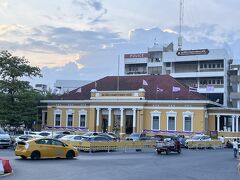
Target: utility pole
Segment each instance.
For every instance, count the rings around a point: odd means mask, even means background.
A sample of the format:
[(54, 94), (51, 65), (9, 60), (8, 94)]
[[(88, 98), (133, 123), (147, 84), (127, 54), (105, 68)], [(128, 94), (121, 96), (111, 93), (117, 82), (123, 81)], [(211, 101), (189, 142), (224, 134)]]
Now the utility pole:
[(120, 55), (118, 55), (118, 70), (117, 83), (117, 91), (119, 91), (119, 67), (120, 59)]
[(182, 48), (182, 26), (183, 22), (184, 10), (184, 0), (180, 0), (180, 4), (179, 19), (179, 30), (178, 45), (178, 50), (181, 50)]

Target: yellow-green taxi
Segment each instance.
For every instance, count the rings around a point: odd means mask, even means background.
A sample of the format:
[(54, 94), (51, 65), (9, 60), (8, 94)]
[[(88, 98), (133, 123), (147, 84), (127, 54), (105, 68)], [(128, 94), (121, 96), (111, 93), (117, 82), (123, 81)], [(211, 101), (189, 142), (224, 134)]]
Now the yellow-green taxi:
[(35, 139), (27, 141), (18, 142), (15, 151), (16, 156), (20, 156), (21, 158), (25, 159), (29, 157), (32, 159), (36, 160), (42, 158), (64, 158), (71, 159), (78, 156), (78, 152), (76, 148), (69, 144), (66, 144), (56, 139), (48, 138), (42, 138), (38, 139)]

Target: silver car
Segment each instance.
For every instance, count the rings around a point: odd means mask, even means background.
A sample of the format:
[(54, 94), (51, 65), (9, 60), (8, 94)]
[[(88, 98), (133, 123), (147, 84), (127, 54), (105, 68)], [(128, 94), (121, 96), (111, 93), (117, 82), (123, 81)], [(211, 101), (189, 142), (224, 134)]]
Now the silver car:
[(12, 145), (12, 141), (10, 136), (6, 132), (1, 129), (0, 130), (0, 147), (6, 148), (11, 146)]

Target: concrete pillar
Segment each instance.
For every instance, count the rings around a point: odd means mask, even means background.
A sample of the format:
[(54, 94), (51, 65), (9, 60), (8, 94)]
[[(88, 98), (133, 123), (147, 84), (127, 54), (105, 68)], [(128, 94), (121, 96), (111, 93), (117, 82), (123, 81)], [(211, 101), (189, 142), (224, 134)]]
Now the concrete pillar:
[(131, 109), (133, 110), (133, 132), (136, 132), (136, 108)]
[(239, 120), (239, 116), (236, 116), (236, 131), (238, 134), (239, 130), (239, 122), (238, 124)]
[(120, 116), (120, 132), (123, 133), (123, 113), (124, 109), (122, 108), (119, 110), (121, 111)]
[(220, 115), (217, 115), (217, 130), (219, 133), (220, 129)]
[(235, 115), (232, 115), (232, 132), (235, 132)]
[(44, 128), (46, 126), (45, 121), (46, 116), (44, 115), (46, 114), (45, 111), (42, 111), (42, 128)]
[(108, 132), (111, 132), (111, 123), (112, 125), (111, 118), (111, 110), (113, 109), (109, 108), (108, 109)]
[(98, 133), (99, 129), (100, 117), (100, 108), (96, 108), (97, 112), (96, 121), (96, 130)]

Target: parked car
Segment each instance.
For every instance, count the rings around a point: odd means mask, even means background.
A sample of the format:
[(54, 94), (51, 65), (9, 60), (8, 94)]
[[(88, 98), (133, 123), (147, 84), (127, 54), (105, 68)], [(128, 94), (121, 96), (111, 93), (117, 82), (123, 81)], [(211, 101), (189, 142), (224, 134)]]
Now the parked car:
[(79, 141), (83, 138), (82, 137), (81, 135), (66, 135), (64, 136), (58, 140), (65, 141)]
[(177, 152), (179, 155), (181, 152), (181, 147), (180, 142), (177, 138), (173, 136), (174, 137), (165, 137), (162, 139), (156, 142), (156, 152), (159, 154), (163, 153), (161, 152), (166, 152), (167, 155), (171, 153), (169, 152)]
[(26, 141), (32, 139), (41, 138), (44, 136), (38, 135), (22, 135), (15, 138), (15, 144), (16, 144), (21, 141)]
[(0, 147), (7, 148), (11, 146), (12, 145), (12, 141), (10, 135), (5, 132), (4, 130), (0, 129)]
[(96, 136), (100, 133), (97, 132), (88, 132), (84, 134), (83, 133), (82, 137), (87, 138), (87, 137)]
[(114, 136), (109, 134), (110, 133), (99, 133), (98, 136), (106, 137), (109, 141), (112, 141), (117, 142), (118, 140), (118, 138)]
[(54, 133), (53, 138), (58, 139), (62, 138), (63, 137), (67, 135), (63, 134), (55, 134)]
[(211, 141), (211, 137), (206, 135), (195, 135), (193, 136), (188, 139), (186, 139), (185, 144), (186, 147), (188, 147), (188, 142), (195, 141)]
[(81, 139), (81, 142), (107, 142), (111, 141), (107, 138), (102, 136), (92, 136), (88, 137), (85, 137)]
[(135, 141), (146, 140), (150, 140), (150, 137), (146, 136), (146, 134), (142, 133), (132, 133), (130, 136), (126, 137), (126, 140), (129, 141)]
[(43, 138), (39, 139), (34, 139), (26, 141), (22, 141), (17, 144), (15, 151), (16, 156), (20, 156), (23, 160), (29, 157), (34, 160), (36, 160), (42, 158), (64, 158), (71, 159), (78, 156), (78, 152), (76, 148), (61, 141), (55, 139), (49, 138)]

